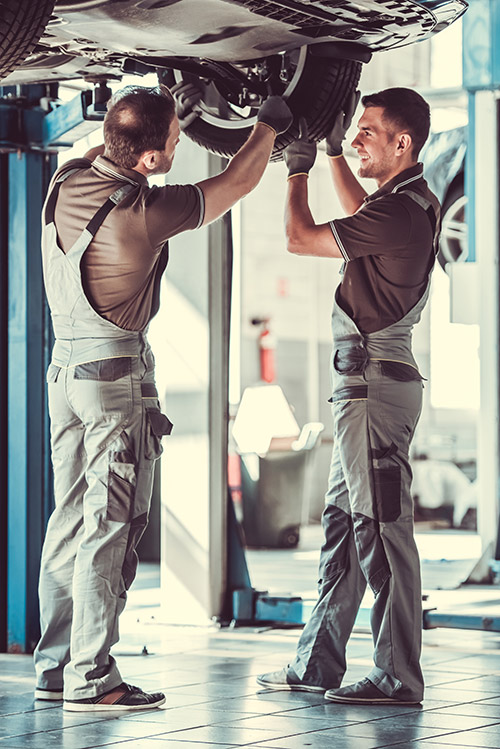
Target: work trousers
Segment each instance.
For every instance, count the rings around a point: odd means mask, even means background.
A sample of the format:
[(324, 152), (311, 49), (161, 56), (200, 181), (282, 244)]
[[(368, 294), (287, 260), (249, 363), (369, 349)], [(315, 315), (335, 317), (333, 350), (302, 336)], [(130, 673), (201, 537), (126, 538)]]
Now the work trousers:
[(35, 653), (37, 686), (52, 690), (64, 689), (65, 699), (78, 699), (96, 696), (117, 686), (123, 681), (109, 648), (118, 641), (118, 618), (125, 605), (127, 592), (134, 578), (138, 559), (135, 549), (147, 523), (152, 487), (154, 463), (161, 453), (161, 434), (168, 433), (167, 420), (160, 412), (151, 364), (149, 369), (140, 356), (117, 357), (66, 368), (51, 364), (48, 373), (48, 391), (55, 493), (55, 509), (49, 521), (42, 554), (39, 591), (42, 635)]
[(422, 625), (420, 565), (414, 537), (409, 447), (421, 411), (422, 383), (418, 380), (398, 381), (382, 374), (381, 362), (371, 361), (363, 374), (343, 378), (337, 385), (332, 398), (334, 426), (334, 444), (326, 503), (322, 520), (325, 536), (320, 559), (319, 598), (301, 636), (292, 668), (304, 682), (331, 688), (339, 687), (346, 669), (346, 646), (368, 582), (375, 597), (371, 613), (371, 623), (374, 645), (374, 667), (367, 677), (386, 695), (416, 701), (423, 697), (423, 679), (419, 663)]

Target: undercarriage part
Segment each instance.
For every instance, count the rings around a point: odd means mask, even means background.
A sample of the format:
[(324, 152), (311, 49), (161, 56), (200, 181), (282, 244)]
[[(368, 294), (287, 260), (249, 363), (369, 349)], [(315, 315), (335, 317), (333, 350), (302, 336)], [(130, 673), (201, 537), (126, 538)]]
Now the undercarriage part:
[[(278, 76), (263, 63), (252, 71), (264, 83), (268, 82), (271, 89), (285, 98), (294, 115), (294, 123), (287, 132), (276, 138), (272, 161), (282, 159), (282, 152), (298, 135), (298, 123), (301, 116), (306, 118), (310, 137), (316, 141), (325, 137), (344, 102), (357, 85), (361, 70), (361, 62), (312, 55), (308, 46), (282, 56), (282, 65)], [(242, 89), (236, 98), (232, 96), (227, 86), (216, 81), (207, 81), (180, 71), (159, 71), (159, 80), (169, 86), (182, 80), (190, 81), (201, 87), (204, 92), (200, 107), (200, 115), (187, 130), (186, 134), (194, 141), (215, 153), (227, 157), (234, 155), (248, 137), (256, 119), (258, 108), (267, 95), (257, 95), (251, 83)]]

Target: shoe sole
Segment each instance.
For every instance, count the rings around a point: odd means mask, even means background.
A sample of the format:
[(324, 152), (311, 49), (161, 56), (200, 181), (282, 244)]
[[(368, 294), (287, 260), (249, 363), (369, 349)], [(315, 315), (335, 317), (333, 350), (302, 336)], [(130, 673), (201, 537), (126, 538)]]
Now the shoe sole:
[(349, 704), (387, 705), (404, 706), (413, 706), (422, 704), (418, 701), (404, 701), (391, 698), (373, 698), (367, 699), (352, 697), (353, 698), (347, 697), (325, 694), (325, 700), (338, 703)]
[(314, 693), (324, 693), (326, 690), (323, 688), (316, 686), (309, 686), (297, 684), (271, 684), (257, 678), (257, 684), (266, 688), (267, 689), (271, 689), (277, 691), (298, 691)]
[(86, 712), (103, 711), (110, 712), (153, 709), (162, 706), (166, 701), (166, 697), (165, 697), (155, 702), (145, 705), (127, 705), (119, 704), (81, 703), (66, 701), (63, 704), (63, 709), (67, 711), (82, 712)]
[(55, 691), (36, 689), (34, 693), (34, 699), (38, 700), (53, 701), (63, 701), (63, 691)]

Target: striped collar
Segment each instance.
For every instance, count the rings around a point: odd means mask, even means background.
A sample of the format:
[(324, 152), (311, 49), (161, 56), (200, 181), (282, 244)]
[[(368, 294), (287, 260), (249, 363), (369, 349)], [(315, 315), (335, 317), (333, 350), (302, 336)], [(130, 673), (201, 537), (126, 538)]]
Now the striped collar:
[(386, 183), (381, 186), (378, 190), (365, 198), (364, 202), (367, 203), (391, 193), (395, 193), (399, 190), (416, 181), (422, 179), (423, 175), (423, 164), (419, 162), (415, 165), (404, 170), (398, 174)]
[(133, 169), (121, 167), (109, 159), (99, 154), (92, 163), (92, 167), (109, 178), (128, 183), (136, 186), (147, 185), (147, 178), (139, 172)]

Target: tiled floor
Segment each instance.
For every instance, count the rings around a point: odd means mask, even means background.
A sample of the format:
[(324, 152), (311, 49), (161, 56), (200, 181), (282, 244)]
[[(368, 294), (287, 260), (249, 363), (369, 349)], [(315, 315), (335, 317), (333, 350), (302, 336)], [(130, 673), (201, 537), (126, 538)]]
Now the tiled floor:
[[(98, 716), (64, 712), (58, 704), (32, 701), (33, 671), (30, 656), (0, 655), (0, 749), (85, 749), (104, 746), (144, 749), (194, 749), (250, 746), (265, 749), (372, 749), (389, 746), (428, 749), (443, 747), (500, 747), (500, 635), (440, 630), (425, 632), (423, 662), (427, 688), (422, 708), (336, 705), (324, 702), (321, 695), (264, 691), (255, 684), (255, 674), (284, 665), (294, 651), (298, 630), (190, 628), (157, 624), (155, 609), (140, 609), (132, 605), (124, 616), (121, 642), (114, 652), (126, 679), (146, 689), (163, 689), (168, 697), (165, 708), (117, 717), (102, 712)], [(355, 633), (350, 643), (348, 680), (356, 680), (368, 672), (371, 662), (371, 642), (369, 634)]]

